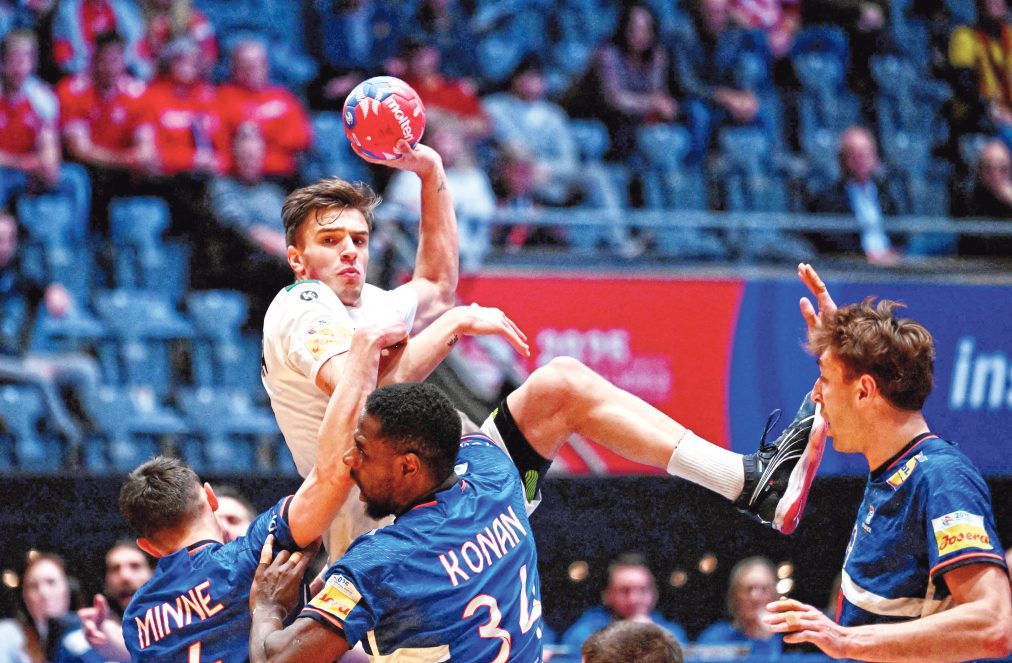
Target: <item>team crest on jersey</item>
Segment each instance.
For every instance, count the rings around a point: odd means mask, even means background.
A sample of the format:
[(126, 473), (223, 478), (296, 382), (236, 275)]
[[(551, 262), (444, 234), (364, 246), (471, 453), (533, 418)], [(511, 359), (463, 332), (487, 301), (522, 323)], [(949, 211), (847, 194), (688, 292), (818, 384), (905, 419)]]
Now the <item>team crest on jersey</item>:
[(360, 593), (351, 581), (341, 574), (329, 577), (323, 589), (310, 601), (309, 606), (325, 612), (343, 621), (347, 618), (353, 608), (358, 604), (362, 597)]
[(969, 548), (990, 550), (992, 546), (988, 534), (984, 526), (983, 516), (959, 510), (931, 520), (938, 551), (940, 557), (953, 552)]
[(305, 346), (312, 356), (317, 360), (336, 351), (343, 351), (350, 343), (353, 332), (350, 328), (332, 324), (325, 325), (313, 324), (307, 332), (308, 337), (305, 341)]
[(866, 532), (871, 533), (871, 523), (875, 513), (875, 506), (869, 503), (868, 512), (862, 523), (862, 527)]
[(922, 453), (918, 453), (901, 466), (898, 470), (887, 479), (887, 483), (895, 489), (899, 488), (911, 475), (918, 464), (925, 461), (925, 457)]

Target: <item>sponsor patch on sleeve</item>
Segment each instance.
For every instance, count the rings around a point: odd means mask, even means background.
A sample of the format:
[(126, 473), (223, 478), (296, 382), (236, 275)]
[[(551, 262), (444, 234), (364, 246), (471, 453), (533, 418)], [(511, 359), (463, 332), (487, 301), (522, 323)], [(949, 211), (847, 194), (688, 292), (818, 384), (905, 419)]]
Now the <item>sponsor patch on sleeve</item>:
[(343, 621), (347, 618), (353, 608), (358, 604), (362, 597), (351, 581), (343, 575), (330, 576), (323, 589), (310, 601), (308, 605), (318, 610), (323, 611)]
[(925, 460), (923, 453), (918, 453), (901, 466), (898, 470), (887, 479), (887, 483), (895, 489), (898, 488), (907, 480), (919, 463)]
[(332, 323), (326, 324), (316, 322), (307, 329), (304, 343), (306, 348), (316, 360), (328, 355), (345, 351), (350, 346), (353, 330), (348, 327)]
[(990, 550), (992, 546), (987, 532), (984, 526), (983, 516), (963, 511), (956, 511), (931, 520), (932, 526), (940, 557), (965, 549), (977, 549)]

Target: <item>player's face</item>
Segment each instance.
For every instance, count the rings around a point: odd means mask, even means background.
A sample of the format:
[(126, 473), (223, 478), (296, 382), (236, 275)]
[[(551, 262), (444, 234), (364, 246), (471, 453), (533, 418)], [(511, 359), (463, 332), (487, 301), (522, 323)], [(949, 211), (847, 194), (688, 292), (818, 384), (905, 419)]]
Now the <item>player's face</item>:
[[(360, 210), (342, 207), (334, 207), (323, 210), (313, 210), (301, 226), (299, 246), (289, 248), (289, 260), (300, 279), (317, 279), (329, 286), (346, 306), (358, 306), (364, 284), (369, 255), (368, 250), (369, 229), (367, 221)], [(298, 257), (296, 262), (292, 255), (293, 248)]]
[(245, 535), (252, 520), (252, 515), (242, 503), (230, 497), (222, 497), (218, 496), (218, 508), (214, 513), (224, 532), (226, 543)]
[(355, 444), (344, 456), (344, 461), (350, 468), (350, 475), (360, 490), (360, 499), (365, 502), (368, 515), (375, 520), (401, 511), (397, 496), (396, 462), (399, 454), (379, 437), (380, 422), (371, 415), (364, 415), (360, 421), (355, 434)]
[(111, 549), (106, 556), (106, 565), (105, 588), (106, 593), (124, 608), (129, 602), (138, 588), (150, 579), (152, 572), (144, 553), (136, 548), (122, 546)]
[(31, 566), (24, 578), (23, 597), (29, 613), (37, 620), (64, 616), (69, 612), (70, 600), (70, 594), (68, 582), (64, 572), (55, 562), (45, 559)]
[(845, 366), (831, 350), (826, 350), (819, 357), (820, 376), (813, 391), (813, 400), (822, 406), (821, 414), (827, 425), (828, 435), (832, 437), (834, 449), (847, 453), (861, 451), (854, 446), (856, 439), (851, 432), (857, 424), (855, 420), (856, 380), (847, 380)]
[(649, 571), (641, 567), (629, 566), (617, 568), (612, 574), (610, 582), (605, 591), (604, 600), (605, 604), (621, 619), (630, 619), (649, 615), (656, 602), (656, 594), (653, 579)]
[(765, 606), (776, 598), (775, 591), (775, 581), (772, 573), (766, 566), (757, 564), (749, 567), (739, 576), (732, 596), (735, 607), (736, 619), (750, 625), (759, 623), (761, 617), (766, 613)]

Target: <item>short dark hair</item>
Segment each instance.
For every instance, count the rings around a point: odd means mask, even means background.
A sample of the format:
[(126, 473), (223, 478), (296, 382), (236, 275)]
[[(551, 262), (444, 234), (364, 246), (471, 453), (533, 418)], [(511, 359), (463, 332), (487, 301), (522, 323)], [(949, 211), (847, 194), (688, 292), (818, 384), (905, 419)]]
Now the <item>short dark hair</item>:
[(336, 177), (319, 180), (315, 183), (296, 190), (289, 194), (283, 203), (282, 218), (285, 229), (286, 242), (290, 247), (295, 245), (299, 230), (311, 213), (316, 213), (318, 222), (318, 212), (334, 207), (349, 207), (359, 210), (364, 216), (371, 232), (374, 219), (374, 211), (383, 198), (368, 185), (361, 182), (352, 183)]
[(121, 489), (118, 502), (120, 511), (129, 524), (144, 537), (153, 538), (163, 531), (175, 529), (191, 520), (198, 513), (198, 503), (196, 495), (200, 482), (196, 473), (179, 459), (159, 456), (146, 462), (130, 473)]
[(822, 324), (808, 334), (807, 350), (817, 357), (830, 349), (845, 367), (844, 377), (849, 381), (865, 374), (871, 375), (884, 396), (896, 407), (910, 411), (920, 411), (933, 387), (934, 344), (930, 332), (916, 321), (895, 317), (894, 310), (904, 304), (890, 300), (881, 300), (876, 305), (874, 297), (868, 297), (860, 304), (853, 304), (823, 314)]
[(683, 663), (683, 654), (680, 645), (672, 635), (656, 624), (630, 621), (618, 621), (591, 635), (582, 645), (582, 653), (585, 663), (610, 663), (630, 661), (638, 663)]
[(650, 574), (652, 579), (654, 578), (653, 573), (650, 568), (646, 559), (642, 554), (635, 552), (626, 552), (618, 555), (610, 562), (607, 568), (607, 585), (611, 583), (613, 576), (617, 570), (621, 568), (634, 567), (642, 568)]
[(384, 386), (372, 392), (367, 399), (365, 413), (376, 418), (380, 426), (379, 435), (400, 453), (415, 452), (429, 468), (435, 478), (442, 480), (449, 476), (453, 470), (459, 446), (462, 426), (458, 413), (444, 392), (437, 387), (424, 383), (409, 383)]

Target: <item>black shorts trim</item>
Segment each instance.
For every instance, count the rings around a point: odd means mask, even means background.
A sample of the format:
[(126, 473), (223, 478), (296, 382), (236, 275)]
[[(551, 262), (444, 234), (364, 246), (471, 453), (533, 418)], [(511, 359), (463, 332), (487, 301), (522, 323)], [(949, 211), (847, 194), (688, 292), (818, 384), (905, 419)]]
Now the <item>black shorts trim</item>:
[(525, 497), (528, 502), (533, 502), (539, 492), (545, 476), (553, 461), (543, 457), (534, 449), (518, 427), (508, 407), (506, 399), (503, 399), (493, 414), (493, 422), (503, 441), (517, 469), (524, 488)]

